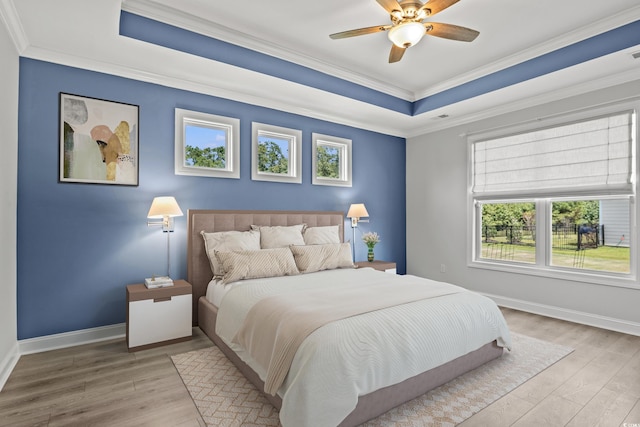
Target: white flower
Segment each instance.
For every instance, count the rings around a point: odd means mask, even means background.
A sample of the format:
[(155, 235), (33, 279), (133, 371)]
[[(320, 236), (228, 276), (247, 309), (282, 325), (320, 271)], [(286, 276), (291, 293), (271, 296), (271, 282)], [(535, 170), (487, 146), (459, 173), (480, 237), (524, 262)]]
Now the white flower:
[(373, 248), (379, 241), (380, 243), (380, 239), (379, 235), (375, 232), (368, 232), (363, 234), (362, 239), (368, 247)]

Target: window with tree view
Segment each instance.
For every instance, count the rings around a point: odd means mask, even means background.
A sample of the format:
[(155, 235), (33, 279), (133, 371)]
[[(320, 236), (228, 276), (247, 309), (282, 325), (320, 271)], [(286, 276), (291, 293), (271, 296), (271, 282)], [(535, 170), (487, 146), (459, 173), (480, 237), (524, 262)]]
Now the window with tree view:
[(593, 111), (590, 116), (558, 118), (544, 128), (523, 128), (505, 135), (480, 135), (469, 138), (471, 160), (470, 189), (471, 212), (470, 219), (474, 231), (471, 247), (471, 259), (474, 264), (488, 268), (516, 268), (520, 265), (530, 272), (543, 274), (582, 273), (593, 277), (608, 277), (617, 280), (634, 279), (636, 268), (632, 254), (636, 245), (635, 216), (635, 195), (636, 165), (635, 146), (637, 135), (635, 105), (625, 109)]
[(258, 133), (258, 170), (260, 173), (279, 174), (289, 175), (289, 161), (290, 143), (289, 139), (282, 138), (275, 135)]
[(535, 263), (535, 203), (531, 202), (524, 203), (488, 203), (482, 204), (482, 249), (481, 257), (487, 259), (515, 261), (527, 263)]
[(175, 108), (175, 153), (174, 160), (175, 174), (180, 175), (205, 176), (209, 177), (239, 179), (240, 175), (239, 150), (239, 119)]
[(317, 185), (344, 186), (350, 187), (352, 184), (352, 175), (351, 166), (352, 164), (351, 153), (352, 140), (328, 135), (312, 133), (312, 184)]
[(340, 178), (340, 149), (334, 146), (323, 144), (318, 144), (317, 149), (317, 176), (323, 178), (337, 179)]
[(207, 168), (226, 169), (226, 152), (227, 138), (226, 131), (220, 128), (191, 125), (185, 125), (185, 139), (186, 139), (184, 160), (186, 166), (205, 167)]
[(618, 199), (559, 201), (551, 202), (552, 216), (551, 265), (561, 267), (608, 272), (630, 273), (630, 207), (628, 198)]
[(256, 122), (252, 122), (252, 171), (251, 176), (252, 180), (288, 183), (302, 183), (301, 168), (301, 157), (302, 131)]

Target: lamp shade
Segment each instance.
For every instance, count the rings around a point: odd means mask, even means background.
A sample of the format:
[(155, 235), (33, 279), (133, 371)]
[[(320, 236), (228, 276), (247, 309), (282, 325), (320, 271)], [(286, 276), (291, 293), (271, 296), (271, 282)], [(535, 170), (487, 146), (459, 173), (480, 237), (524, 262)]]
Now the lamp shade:
[(407, 48), (416, 44), (420, 41), (425, 34), (426, 30), (423, 24), (419, 22), (407, 22), (391, 28), (388, 33), (388, 38), (397, 46), (403, 48)]
[(364, 204), (362, 203), (358, 203), (360, 204), (351, 204), (348, 212), (347, 215), (348, 218), (356, 218), (369, 217), (369, 215)]
[(171, 217), (179, 216), (183, 216), (183, 212), (181, 210), (174, 197), (170, 196), (164, 196), (160, 197), (155, 197), (153, 201), (147, 216), (149, 218), (162, 218), (166, 216)]

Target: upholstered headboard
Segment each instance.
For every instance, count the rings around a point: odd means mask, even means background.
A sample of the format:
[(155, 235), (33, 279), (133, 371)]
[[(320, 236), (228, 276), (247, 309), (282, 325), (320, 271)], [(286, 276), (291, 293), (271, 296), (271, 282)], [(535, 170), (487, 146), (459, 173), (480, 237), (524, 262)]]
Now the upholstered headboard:
[(305, 223), (308, 227), (338, 225), (341, 241), (344, 241), (344, 213), (340, 211), (241, 211), (219, 210), (188, 210), (187, 241), (187, 279), (193, 287), (193, 324), (197, 325), (198, 313), (198, 299), (206, 294), (207, 286), (212, 277), (211, 267), (205, 251), (204, 242), (200, 231), (215, 232), (236, 230), (239, 231), (248, 231), (252, 225), (269, 226), (287, 226)]

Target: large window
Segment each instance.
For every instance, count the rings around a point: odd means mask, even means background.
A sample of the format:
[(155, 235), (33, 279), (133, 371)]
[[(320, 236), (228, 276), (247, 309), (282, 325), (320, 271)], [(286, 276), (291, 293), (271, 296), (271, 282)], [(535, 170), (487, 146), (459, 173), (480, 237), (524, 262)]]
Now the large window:
[(636, 264), (633, 255), (636, 243), (635, 218), (636, 157), (635, 153), (637, 136), (635, 105), (625, 105), (570, 117), (555, 118), (543, 126), (527, 126), (469, 137), (470, 157), (470, 222), (472, 233), (470, 260), (474, 266), (573, 278), (590, 281), (635, 286)]

